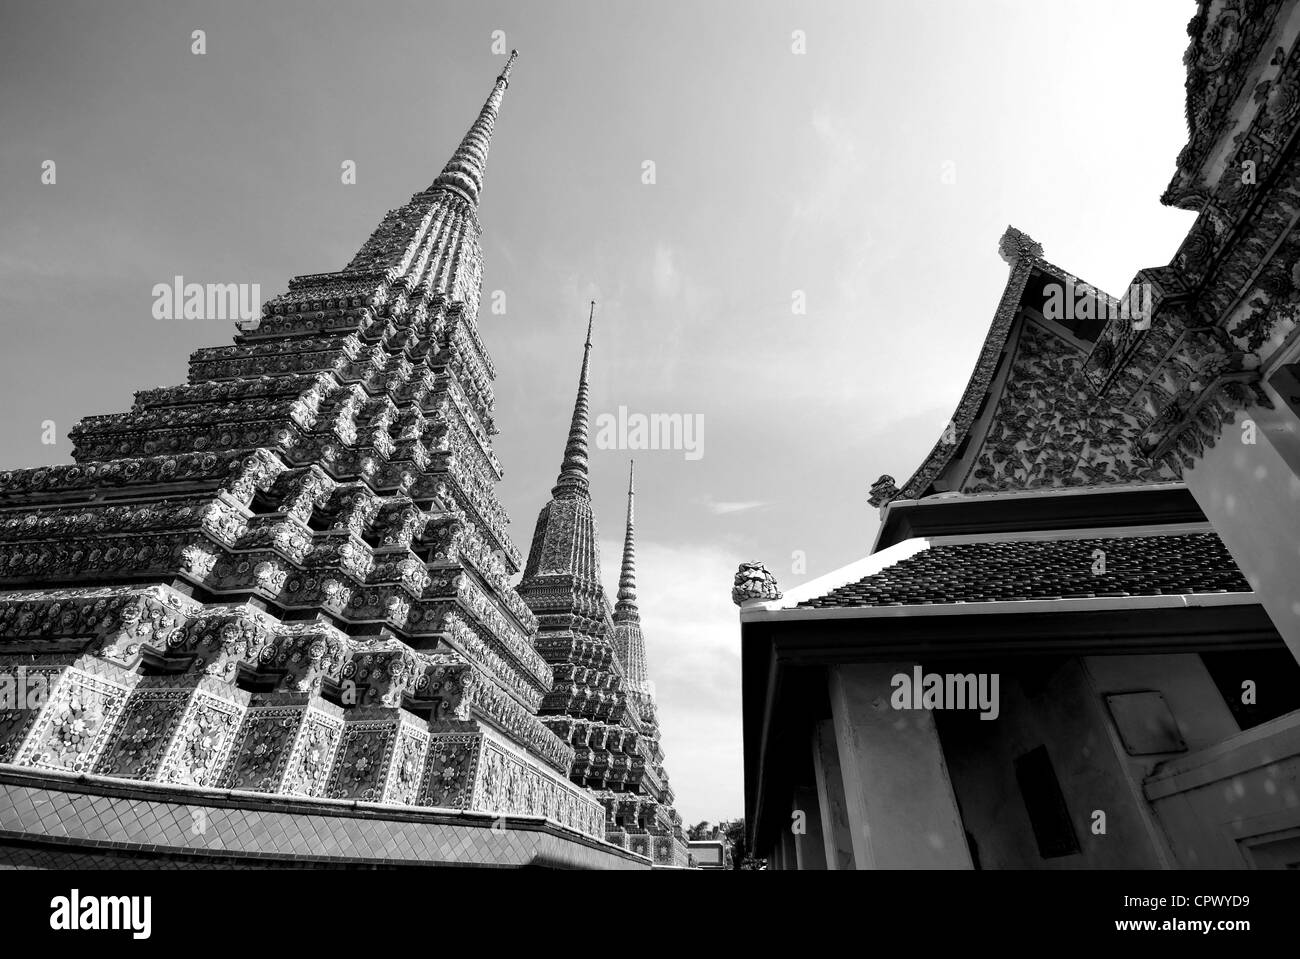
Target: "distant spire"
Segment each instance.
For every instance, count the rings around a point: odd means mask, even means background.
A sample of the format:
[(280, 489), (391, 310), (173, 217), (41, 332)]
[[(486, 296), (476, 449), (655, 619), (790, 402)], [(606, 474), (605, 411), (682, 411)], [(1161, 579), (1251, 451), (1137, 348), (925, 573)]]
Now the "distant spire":
[(563, 461), (557, 483), (552, 492), (553, 498), (570, 498), (589, 495), (588, 459), (589, 390), (588, 381), (595, 300), (590, 305), (589, 321), (577, 394)]
[(483, 185), (486, 160), (495, 122), (504, 92), (508, 86), (509, 74), (518, 55), (516, 50), (512, 50), (503, 70), (497, 79), (492, 91), (475, 121), (448, 162), (431, 187), (430, 191), (445, 188), (453, 190), (465, 196), (471, 204), (476, 205)]
[(635, 554), (634, 463), (629, 463), (629, 479), (625, 539), (617, 600), (614, 616), (616, 620), (639, 619), (636, 594)]

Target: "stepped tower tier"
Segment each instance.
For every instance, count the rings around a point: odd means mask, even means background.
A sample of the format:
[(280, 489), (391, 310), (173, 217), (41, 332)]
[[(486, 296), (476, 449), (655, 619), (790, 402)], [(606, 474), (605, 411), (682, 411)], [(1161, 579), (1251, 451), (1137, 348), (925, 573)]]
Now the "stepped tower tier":
[(541, 509), (518, 593), (538, 619), (536, 648), (552, 669), (555, 683), (538, 710), (542, 720), (575, 750), (571, 781), (594, 791), (606, 808), (606, 840), (652, 857), (657, 866), (685, 866), (688, 860), (686, 843), (663, 762), (654, 703), (646, 676), (636, 600), (631, 506), (617, 608), (612, 612), (602, 583), (598, 529), (591, 502), (588, 462), (589, 381), (592, 349), (593, 303), (589, 320), (573, 413), (560, 472), (548, 503)]
[(131, 411), (83, 419), (72, 431), (74, 464), (0, 473), (0, 670), (19, 664), (48, 676), (52, 695), (42, 708), (0, 713), (0, 763), (191, 785), (543, 816), (593, 837), (604, 837), (601, 804), (569, 781), (576, 750), (537, 716), (553, 689), (553, 669), (533, 646), (538, 620), (508, 581), (522, 565), (494, 487), (503, 473), (492, 447), (494, 367), (476, 325), (482, 269), (478, 210), (489, 144), (515, 59), (513, 52), (472, 126), (433, 183), (386, 217), (343, 271), (295, 277), (229, 345), (196, 350), (184, 385), (138, 391)]

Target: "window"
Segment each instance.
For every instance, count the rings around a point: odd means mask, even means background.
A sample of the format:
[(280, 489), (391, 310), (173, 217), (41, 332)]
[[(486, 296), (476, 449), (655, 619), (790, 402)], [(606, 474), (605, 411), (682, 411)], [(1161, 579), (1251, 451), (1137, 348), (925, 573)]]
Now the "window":
[(1202, 661), (1241, 729), (1246, 730), (1300, 708), (1300, 664), (1287, 648), (1264, 650), (1215, 652), (1201, 654)]
[(1038, 846), (1039, 852), (1044, 859), (1055, 858), (1080, 853), (1080, 846), (1058, 780), (1045, 746), (1040, 746), (1015, 760), (1016, 777)]

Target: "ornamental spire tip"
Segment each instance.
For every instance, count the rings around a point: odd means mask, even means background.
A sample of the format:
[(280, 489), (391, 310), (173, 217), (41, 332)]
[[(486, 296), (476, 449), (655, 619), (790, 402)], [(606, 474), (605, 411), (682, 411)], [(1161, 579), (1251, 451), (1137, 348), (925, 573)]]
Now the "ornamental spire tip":
[(594, 322), (595, 300), (592, 300), (576, 399), (567, 443), (560, 473), (551, 496), (557, 497), (589, 496), (588, 461), (589, 380), (592, 329)]

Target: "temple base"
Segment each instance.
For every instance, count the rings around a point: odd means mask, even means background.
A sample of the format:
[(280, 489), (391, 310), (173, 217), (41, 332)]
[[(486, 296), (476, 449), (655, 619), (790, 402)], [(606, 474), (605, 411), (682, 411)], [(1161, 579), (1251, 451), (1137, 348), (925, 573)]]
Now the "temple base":
[(0, 868), (362, 868), (454, 866), (649, 869), (650, 861), (540, 817), (481, 813), (313, 798), (136, 782), (0, 764)]

